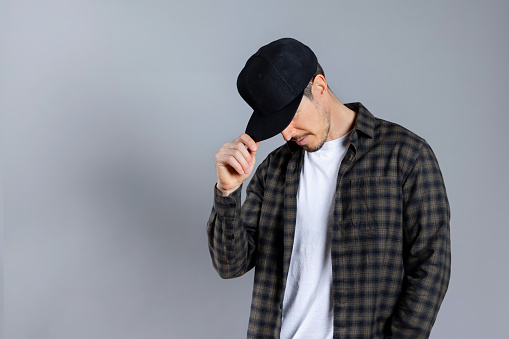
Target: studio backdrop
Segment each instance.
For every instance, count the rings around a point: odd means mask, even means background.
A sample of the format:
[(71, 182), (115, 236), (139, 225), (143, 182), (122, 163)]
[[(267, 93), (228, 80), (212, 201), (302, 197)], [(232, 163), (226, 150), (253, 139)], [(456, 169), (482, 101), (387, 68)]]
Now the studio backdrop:
[[(242, 134), (252, 111), (236, 92), (236, 78), (246, 61), (260, 46), (282, 37), (294, 37), (311, 47), (318, 57), (332, 90), (342, 102), (360, 101), (376, 116), (402, 125), (426, 139), (438, 158), (451, 204), (452, 278), (431, 338), (506, 338), (509, 331), (507, 249), (508, 228), (507, 129), (509, 121), (506, 105), (509, 77), (509, 1), (456, 0), (415, 2), (401, 1), (118, 1), (8, 0), (0, 2), (0, 112), (1, 116), (2, 230), (1, 234), (3, 319), (2, 333), (5, 339), (37, 339), (242, 338), (246, 336), (254, 272), (233, 280), (222, 280), (213, 269), (207, 246), (206, 225), (212, 204), (215, 175), (214, 156), (221, 146)], [(257, 158), (259, 164), (269, 152), (285, 142), (280, 135), (261, 143)]]

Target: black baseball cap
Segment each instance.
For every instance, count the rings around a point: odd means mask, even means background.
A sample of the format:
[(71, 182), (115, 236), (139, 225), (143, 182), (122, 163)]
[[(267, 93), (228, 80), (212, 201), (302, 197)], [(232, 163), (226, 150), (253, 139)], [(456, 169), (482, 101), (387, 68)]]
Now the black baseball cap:
[(302, 43), (292, 38), (283, 38), (272, 42), (262, 47), (252, 56), (248, 59), (245, 66), (240, 73), (237, 80), (237, 87), (240, 95), (254, 111), (247, 125), (246, 134), (250, 135), (256, 142), (270, 138), (280, 133), (290, 124), (303, 97), (304, 90), (316, 71), (318, 62), (316, 56), (310, 48)]

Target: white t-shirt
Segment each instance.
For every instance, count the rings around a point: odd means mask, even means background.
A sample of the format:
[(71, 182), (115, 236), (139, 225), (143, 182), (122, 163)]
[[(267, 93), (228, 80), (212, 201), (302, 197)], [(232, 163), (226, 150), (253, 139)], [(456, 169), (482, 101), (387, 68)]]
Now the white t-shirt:
[(331, 241), (332, 233), (331, 220), (334, 207), (337, 177), (340, 164), (348, 148), (350, 132), (343, 137), (326, 142), (320, 150), (311, 153), (305, 152), (297, 196), (297, 212), (294, 242), (283, 302), (281, 335), (281, 339), (292, 338), (321, 338), (332, 338), (333, 332), (332, 273), (331, 252)]

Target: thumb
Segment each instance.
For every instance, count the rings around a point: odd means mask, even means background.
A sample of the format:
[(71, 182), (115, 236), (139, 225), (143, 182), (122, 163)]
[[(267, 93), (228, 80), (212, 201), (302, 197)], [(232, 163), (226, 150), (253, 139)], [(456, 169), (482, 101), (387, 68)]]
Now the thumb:
[(256, 142), (256, 143), (252, 145), (248, 148), (249, 152), (252, 156), (255, 156), (258, 149), (258, 147), (260, 143), (261, 142)]
[(258, 149), (260, 142), (256, 142), (255, 145), (250, 145), (252, 146), (248, 149), (250, 154), (252, 158), (252, 162), (249, 171), (250, 174), (251, 172), (254, 168), (256, 160), (256, 153)]

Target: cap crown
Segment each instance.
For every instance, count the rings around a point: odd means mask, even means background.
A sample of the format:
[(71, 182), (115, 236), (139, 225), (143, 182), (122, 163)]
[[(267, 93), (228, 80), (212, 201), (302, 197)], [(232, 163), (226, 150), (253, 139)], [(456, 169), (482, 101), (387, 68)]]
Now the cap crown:
[(316, 56), (309, 47), (292, 38), (282, 38), (262, 47), (252, 56), (247, 61), (237, 80), (237, 85), (239, 93), (242, 97), (253, 109), (259, 116), (265, 116), (278, 112), (302, 93), (316, 70), (317, 62)]

